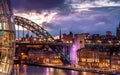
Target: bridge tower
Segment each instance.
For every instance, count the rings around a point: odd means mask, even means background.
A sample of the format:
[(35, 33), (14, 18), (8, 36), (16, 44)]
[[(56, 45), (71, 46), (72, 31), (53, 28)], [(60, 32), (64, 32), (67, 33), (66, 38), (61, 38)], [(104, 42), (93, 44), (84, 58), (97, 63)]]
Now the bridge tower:
[(14, 21), (12, 12), (10, 0), (0, 0), (0, 75), (9, 75), (11, 73), (13, 64), (13, 57), (14, 53), (13, 55), (14, 51), (14, 29), (15, 31), (13, 21)]

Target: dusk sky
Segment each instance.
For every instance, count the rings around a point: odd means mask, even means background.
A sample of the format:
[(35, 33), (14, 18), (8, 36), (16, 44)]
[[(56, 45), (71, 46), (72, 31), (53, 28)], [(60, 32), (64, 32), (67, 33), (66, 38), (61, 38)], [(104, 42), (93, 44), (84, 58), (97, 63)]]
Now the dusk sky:
[(101, 34), (105, 34), (105, 31), (112, 31), (113, 34), (115, 34), (116, 30), (116, 26), (117, 28), (120, 21), (120, 0), (10, 0), (12, 1), (13, 13), (16, 15), (24, 17), (29, 19), (39, 24), (44, 26), (44, 27), (51, 35), (55, 36), (59, 34), (60, 28), (62, 31), (62, 33), (68, 33), (71, 31), (74, 33), (86, 33), (97, 34), (95, 33)]

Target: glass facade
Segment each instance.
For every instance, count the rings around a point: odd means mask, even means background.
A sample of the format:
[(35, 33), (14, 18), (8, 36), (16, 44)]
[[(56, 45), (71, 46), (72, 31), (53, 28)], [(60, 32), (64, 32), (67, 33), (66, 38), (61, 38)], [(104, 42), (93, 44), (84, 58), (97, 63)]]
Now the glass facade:
[(14, 32), (15, 28), (14, 27), (13, 18), (12, 11), (10, 5), (10, 0), (0, 0), (0, 75), (7, 75), (11, 73), (13, 64), (13, 57), (14, 53), (13, 55), (14, 51)]

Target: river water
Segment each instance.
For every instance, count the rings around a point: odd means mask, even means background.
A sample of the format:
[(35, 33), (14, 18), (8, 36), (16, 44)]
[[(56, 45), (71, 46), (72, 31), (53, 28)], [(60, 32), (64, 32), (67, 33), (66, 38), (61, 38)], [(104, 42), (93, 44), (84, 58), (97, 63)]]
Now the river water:
[(93, 73), (87, 72), (82, 72), (70, 70), (66, 70), (53, 68), (45, 67), (32, 66), (22, 65), (14, 65), (14, 67), (13, 74), (11, 75), (106, 75), (104, 74)]

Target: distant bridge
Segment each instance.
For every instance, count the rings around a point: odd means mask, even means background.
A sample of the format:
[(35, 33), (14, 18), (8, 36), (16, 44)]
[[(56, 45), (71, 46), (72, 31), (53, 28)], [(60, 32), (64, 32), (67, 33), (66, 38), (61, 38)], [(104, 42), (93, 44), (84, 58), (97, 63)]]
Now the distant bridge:
[[(65, 64), (71, 64), (70, 59), (68, 56), (67, 58), (68, 54), (67, 56), (62, 52), (64, 52), (63, 49), (64, 47), (68, 47), (70, 45), (66, 44), (65, 44), (61, 42), (56, 42), (52, 36), (43, 28), (39, 25), (32, 21), (22, 17), (16, 16), (14, 16), (14, 21), (16, 26), (17, 24), (18, 28), (18, 39), (16, 39), (16, 52), (19, 50), (24, 50), (22, 49), (27, 50), (28, 50), (30, 49), (26, 46), (28, 45), (32, 45), (30, 46), (35, 45), (49, 45), (49, 46), (56, 54), (60, 56), (60, 58), (64, 65)], [(24, 28), (30, 31), (36, 35), (37, 37), (38, 38), (28, 37), (24, 37)], [(19, 33), (20, 35), (19, 31), (19, 27), (20, 25), (23, 29), (23, 38), (19, 38)]]

